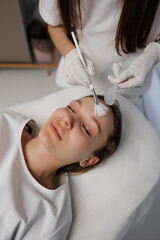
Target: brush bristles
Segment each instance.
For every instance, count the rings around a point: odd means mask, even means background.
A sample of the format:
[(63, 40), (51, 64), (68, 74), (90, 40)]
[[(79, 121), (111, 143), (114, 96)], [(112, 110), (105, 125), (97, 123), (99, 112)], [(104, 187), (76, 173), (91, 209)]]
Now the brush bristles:
[(100, 102), (97, 104), (95, 104), (95, 116), (97, 117), (101, 117), (106, 115), (108, 111), (108, 109), (105, 105)]

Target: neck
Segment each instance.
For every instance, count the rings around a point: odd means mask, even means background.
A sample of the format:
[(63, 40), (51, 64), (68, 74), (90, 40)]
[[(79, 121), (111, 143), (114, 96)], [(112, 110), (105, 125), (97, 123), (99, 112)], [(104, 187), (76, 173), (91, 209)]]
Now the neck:
[(27, 167), (34, 178), (43, 186), (50, 189), (55, 189), (56, 187), (56, 173), (60, 166), (58, 166), (57, 161), (54, 161), (53, 156), (50, 155), (40, 142), (38, 137), (34, 138), (33, 138), (25, 131), (23, 131), (22, 138), (22, 146), (23, 152)]

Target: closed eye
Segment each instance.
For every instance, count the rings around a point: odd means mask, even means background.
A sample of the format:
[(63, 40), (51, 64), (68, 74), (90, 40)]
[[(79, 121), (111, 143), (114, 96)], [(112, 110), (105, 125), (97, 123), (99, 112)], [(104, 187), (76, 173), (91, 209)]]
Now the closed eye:
[(75, 113), (75, 112), (68, 104), (67, 106), (71, 111)]
[[(82, 124), (82, 126), (87, 134), (88, 135), (90, 136), (90, 132), (89, 132), (84, 124)], [(71, 106), (67, 105), (67, 108), (71, 110), (71, 111), (75, 113), (75, 112), (72, 107), (71, 109)]]
[(87, 129), (84, 124), (82, 125), (86, 133), (90, 136), (90, 133)]

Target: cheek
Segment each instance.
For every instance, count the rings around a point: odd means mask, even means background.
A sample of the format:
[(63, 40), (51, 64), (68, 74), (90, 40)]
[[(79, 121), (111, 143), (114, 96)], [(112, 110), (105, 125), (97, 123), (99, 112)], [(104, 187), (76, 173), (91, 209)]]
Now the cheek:
[(87, 138), (83, 132), (80, 132), (82, 131), (78, 129), (74, 131), (69, 135), (68, 140), (68, 144), (69, 142), (72, 147), (74, 147), (72, 146), (79, 148), (77, 149), (84, 148), (86, 146), (88, 146), (89, 142)]
[(63, 108), (59, 108), (55, 110), (51, 115), (48, 120), (51, 120), (53, 118), (58, 117), (58, 118), (62, 116), (63, 116), (64, 112), (65, 114), (65, 109)]
[(64, 114), (65, 110), (64, 108), (59, 108), (55, 110), (50, 116), (46, 122), (44, 126), (45, 126), (54, 119), (58, 119), (57, 120), (61, 118)]
[(108, 136), (108, 133), (104, 132), (102, 132), (104, 133), (100, 135), (102, 136), (98, 139), (96, 141), (94, 145), (93, 151), (94, 151), (101, 148), (102, 147), (104, 147), (106, 145)]
[(67, 156), (68, 154), (71, 158), (75, 157), (75, 159), (80, 158), (84, 158), (82, 157), (88, 156), (89, 152), (90, 152), (91, 144), (87, 137), (83, 136), (83, 134), (77, 133), (76, 132), (70, 136), (69, 137), (67, 140), (65, 145), (64, 146), (65, 151), (66, 149)]

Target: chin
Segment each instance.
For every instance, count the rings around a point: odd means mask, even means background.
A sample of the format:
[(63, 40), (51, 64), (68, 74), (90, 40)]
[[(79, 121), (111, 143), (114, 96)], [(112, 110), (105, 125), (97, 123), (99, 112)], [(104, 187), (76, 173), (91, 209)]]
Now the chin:
[(42, 145), (47, 146), (48, 145), (50, 141), (49, 142), (50, 136), (51, 135), (42, 129), (39, 133), (38, 137)]

